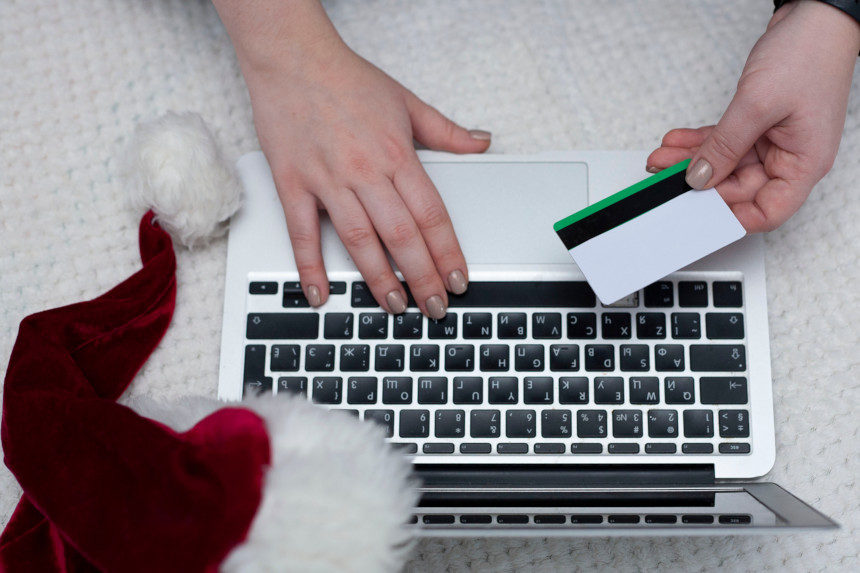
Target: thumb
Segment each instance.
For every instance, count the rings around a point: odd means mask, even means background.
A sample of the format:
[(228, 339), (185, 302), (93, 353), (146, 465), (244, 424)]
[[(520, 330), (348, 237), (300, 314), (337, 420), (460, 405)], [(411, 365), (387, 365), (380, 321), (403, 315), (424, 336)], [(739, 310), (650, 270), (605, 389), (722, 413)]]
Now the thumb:
[(732, 100), (723, 116), (702, 144), (691, 160), (686, 173), (686, 182), (695, 189), (705, 189), (715, 187), (734, 171), (739, 162), (766, 130), (773, 126), (775, 122), (771, 116), (773, 112), (751, 97), (739, 91)]
[(458, 125), (443, 115), (439, 111), (423, 102), (413, 94), (407, 92), (406, 101), (407, 110), (410, 116), (414, 139), (431, 149), (460, 153), (480, 153), (487, 150), (491, 142), (491, 133), (483, 130), (468, 130)]

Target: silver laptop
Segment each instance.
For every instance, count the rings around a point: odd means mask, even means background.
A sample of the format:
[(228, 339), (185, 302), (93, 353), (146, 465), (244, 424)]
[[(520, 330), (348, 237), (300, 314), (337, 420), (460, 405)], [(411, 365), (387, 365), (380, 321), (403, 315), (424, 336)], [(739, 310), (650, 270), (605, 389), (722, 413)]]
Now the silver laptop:
[(699, 535), (773, 532), (789, 528), (831, 528), (837, 525), (775, 484), (745, 481), (765, 475), (775, 462), (775, 441), (762, 236), (744, 239), (608, 307), (598, 301), (552, 228), (553, 222), (644, 178), (645, 152), (566, 152), (528, 156), (460, 156), (420, 151), (421, 160), (446, 203), (469, 265), (470, 285), (465, 295), (451, 296), (447, 318), (430, 321), (413, 306), (403, 315), (389, 317), (375, 302), (327, 219), (322, 222), (323, 253), (332, 293), (324, 307), (311, 309), (301, 293), (281, 207), (265, 157), (260, 152), (243, 156), (236, 165), (246, 192), (245, 204), (230, 225), (218, 397), (237, 401), (250, 394), (298, 393), (326, 408), (343, 410), (384, 428), (392, 445), (410, 456), (423, 482), (422, 498), (413, 520), (422, 536), (534, 535)]

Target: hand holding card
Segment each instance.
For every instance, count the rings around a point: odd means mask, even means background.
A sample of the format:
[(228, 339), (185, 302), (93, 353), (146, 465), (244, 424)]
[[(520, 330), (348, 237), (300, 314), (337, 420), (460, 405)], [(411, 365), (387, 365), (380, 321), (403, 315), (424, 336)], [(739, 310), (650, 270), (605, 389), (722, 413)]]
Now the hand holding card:
[(695, 191), (685, 182), (685, 173), (689, 160), (685, 160), (555, 223), (553, 227), (602, 303), (610, 304), (743, 237), (746, 232), (715, 189)]

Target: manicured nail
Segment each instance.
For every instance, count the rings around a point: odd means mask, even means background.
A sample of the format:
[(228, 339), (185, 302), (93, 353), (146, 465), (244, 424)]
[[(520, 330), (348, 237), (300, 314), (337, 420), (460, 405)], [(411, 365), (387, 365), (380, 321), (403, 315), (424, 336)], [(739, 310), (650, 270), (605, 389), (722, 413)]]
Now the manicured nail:
[(699, 159), (690, 171), (688, 171), (686, 175), (686, 180), (689, 185), (695, 189), (704, 189), (714, 173), (712, 167), (705, 159)]
[(487, 141), (491, 140), (492, 134), (488, 131), (476, 129), (471, 129), (473, 130), (469, 130), (470, 138), (483, 141)]
[(661, 170), (658, 167), (654, 166), (648, 166), (647, 168), (646, 166), (646, 171), (653, 174), (653, 173), (657, 173)]
[(403, 295), (397, 290), (393, 290), (386, 295), (386, 300), (390, 310), (394, 314), (400, 314), (406, 311), (407, 305)]
[(311, 306), (316, 307), (320, 306), (322, 303), (320, 292), (317, 286), (313, 285), (309, 285), (307, 289), (307, 300)]
[(448, 277), (449, 291), (457, 295), (464, 293), (467, 288), (467, 282), (462, 272), (458, 270), (453, 270)]
[(428, 314), (430, 318), (437, 320), (444, 318), (446, 314), (446, 309), (441, 297), (437, 295), (434, 295), (427, 299), (425, 303)]

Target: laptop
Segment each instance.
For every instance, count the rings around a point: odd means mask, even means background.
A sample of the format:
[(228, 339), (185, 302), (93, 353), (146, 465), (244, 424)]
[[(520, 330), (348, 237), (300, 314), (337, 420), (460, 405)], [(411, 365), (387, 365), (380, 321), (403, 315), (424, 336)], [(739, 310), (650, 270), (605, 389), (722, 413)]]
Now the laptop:
[(449, 295), (449, 314), (441, 321), (428, 320), (412, 305), (404, 315), (388, 316), (375, 302), (329, 222), (323, 216), (321, 241), (332, 293), (324, 307), (311, 309), (301, 293), (282, 210), (267, 162), (260, 151), (243, 156), (236, 165), (246, 193), (243, 207), (230, 224), (218, 396), (227, 401), (250, 395), (301, 394), (325, 408), (340, 409), (384, 428), (390, 442), (411, 458), (423, 485), (412, 523), (420, 536), (562, 536), (742, 534), (834, 528), (838, 525), (777, 485), (753, 480), (769, 472), (776, 456), (762, 236), (749, 236), (609, 306), (597, 299), (552, 228), (555, 221), (642, 179), (646, 153), (622, 151), (574, 151), (527, 156), (499, 155), (459, 156), (421, 150), (418, 155), (446, 203), (469, 267), (470, 288), (461, 296)]

